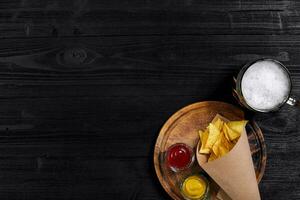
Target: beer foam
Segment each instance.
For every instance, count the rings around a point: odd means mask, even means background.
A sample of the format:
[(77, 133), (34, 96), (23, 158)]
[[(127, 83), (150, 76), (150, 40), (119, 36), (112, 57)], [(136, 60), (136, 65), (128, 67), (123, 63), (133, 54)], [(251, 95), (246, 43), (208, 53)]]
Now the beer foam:
[(291, 82), (288, 74), (286, 70), (279, 64), (273, 61), (267, 60), (263, 60), (255, 63), (248, 68), (244, 74), (241, 83), (241, 88), (243, 96), (247, 104), (251, 107), (257, 110), (271, 110), (281, 105), (288, 97), (290, 90)]

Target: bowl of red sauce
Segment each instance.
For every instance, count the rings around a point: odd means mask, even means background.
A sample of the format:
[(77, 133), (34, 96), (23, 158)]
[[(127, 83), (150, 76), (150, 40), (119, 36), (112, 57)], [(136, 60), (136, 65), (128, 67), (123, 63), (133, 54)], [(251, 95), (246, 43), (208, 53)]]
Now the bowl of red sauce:
[(177, 143), (172, 145), (167, 149), (166, 156), (166, 161), (167, 165), (172, 171), (176, 172), (184, 170), (190, 167), (194, 161), (195, 157), (192, 148), (187, 145), (183, 143)]

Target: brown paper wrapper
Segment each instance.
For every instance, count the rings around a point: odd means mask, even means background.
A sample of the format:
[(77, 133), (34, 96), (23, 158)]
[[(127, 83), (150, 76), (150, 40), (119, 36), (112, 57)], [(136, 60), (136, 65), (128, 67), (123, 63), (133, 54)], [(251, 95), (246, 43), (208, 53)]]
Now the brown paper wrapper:
[[(245, 128), (238, 141), (230, 152), (222, 157), (217, 159), (213, 161), (207, 162), (207, 155), (203, 154), (200, 154), (197, 156), (199, 164), (203, 169), (221, 188), (216, 197), (216, 199), (227, 200), (260, 200), (260, 195), (257, 182), (253, 163), (247, 136)], [(224, 121), (229, 121), (218, 114), (213, 121), (220, 117)]]

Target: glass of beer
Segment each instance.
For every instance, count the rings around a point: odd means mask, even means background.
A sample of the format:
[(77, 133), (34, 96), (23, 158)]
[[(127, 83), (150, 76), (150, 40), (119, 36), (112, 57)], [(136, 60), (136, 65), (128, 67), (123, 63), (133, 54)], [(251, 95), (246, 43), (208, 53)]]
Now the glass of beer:
[(263, 58), (249, 63), (242, 68), (235, 80), (236, 84), (234, 91), (233, 89), (234, 94), (242, 105), (246, 107), (251, 110), (262, 112), (266, 112), (275, 111), (281, 108), (284, 104), (288, 104), (294, 106), (300, 107), (300, 102), (295, 98), (291, 96), (292, 84), (290, 74), (288, 70), (283, 64), (276, 60), (272, 59), (267, 59)]

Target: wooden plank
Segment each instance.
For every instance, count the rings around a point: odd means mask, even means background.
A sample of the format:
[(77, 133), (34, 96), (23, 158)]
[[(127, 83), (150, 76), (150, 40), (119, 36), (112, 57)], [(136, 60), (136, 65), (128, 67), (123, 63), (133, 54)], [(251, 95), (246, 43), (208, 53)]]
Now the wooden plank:
[[(1, 25), (0, 38), (20, 37), (24, 38), (29, 37), (52, 37), (75, 36), (127, 35), (160, 35), (205, 34), (278, 34), (283, 33), (280, 15), (280, 11), (257, 11), (242, 13), (238, 12), (218, 11), (214, 11), (162, 10), (141, 10), (132, 11), (128, 10), (110, 10), (90, 11), (80, 16), (73, 20), (73, 13), (64, 11), (59, 11), (47, 12), (48, 14), (44, 15), (44, 11), (39, 11), (24, 13), (21, 12), (18, 16), (17, 21), (9, 21), (5, 15), (3, 20), (0, 17)], [(66, 19), (70, 22), (62, 22), (58, 19)], [(44, 23), (48, 21), (53, 23)]]
[(180, 0), (168, 1), (162, 2), (157, 0), (147, 1), (131, 0), (133, 1), (127, 2), (116, 0), (107, 0), (99, 1), (95, 0), (85, 1), (68, 1), (68, 7), (66, 7), (66, 3), (58, 0), (38, 1), (29, 1), (13, 0), (11, 1), (5, 1), (1, 2), (0, 7), (1, 11), (11, 12), (16, 11), (62, 11), (70, 10), (76, 13), (92, 10), (111, 9), (122, 9), (126, 10), (133, 9), (144, 9), (146, 8), (155, 10), (167, 8), (171, 10), (185, 8), (193, 10), (212, 10), (217, 11), (224, 10), (228, 11), (237, 10), (282, 10), (293, 9), (298, 8), (299, 5), (297, 1), (293, 0), (240, 0), (222, 1), (214, 0), (192, 1), (178, 1)]
[[(276, 1), (271, 0), (255, 1), (244, 0), (222, 1), (213, 0), (211, 1), (167, 1), (163, 3), (158, 1), (129, 1), (131, 2), (117, 0), (111, 1), (70, 1), (67, 8), (62, 1), (55, 0), (42, 2), (36, 1), (23, 1), (1, 2), (0, 7), (1, 12), (0, 19), (0, 38), (31, 37), (59, 37), (82, 36), (117, 35), (151, 35), (194, 34), (279, 34), (283, 33), (298, 34), (299, 30), (294, 30), (288, 26), (295, 26), (293, 16), (297, 14), (300, 6), (299, 2), (290, 0)], [(283, 28), (286, 24), (287, 29)]]
[[(232, 35), (224, 36), (135, 36), (112, 37), (99, 37), (59, 39), (11, 39), (0, 42), (3, 49), (0, 53), (0, 61), (1, 67), (0, 71), (1, 83), (11, 87), (31, 84), (38, 85), (97, 85), (101, 84), (108, 85), (136, 84), (140, 85), (159, 84), (199, 84), (200, 78), (220, 76), (224, 78), (236, 73), (241, 66), (250, 61), (262, 57), (271, 57), (283, 62), (291, 70), (293, 77), (300, 73), (298, 67), (300, 61), (298, 56), (299, 52), (300, 40), (299, 36), (254, 36)], [(295, 84), (296, 90), (299, 83), (296, 79)], [(11, 42), (18, 45), (11, 47)], [(210, 72), (214, 69), (214, 73)]]

